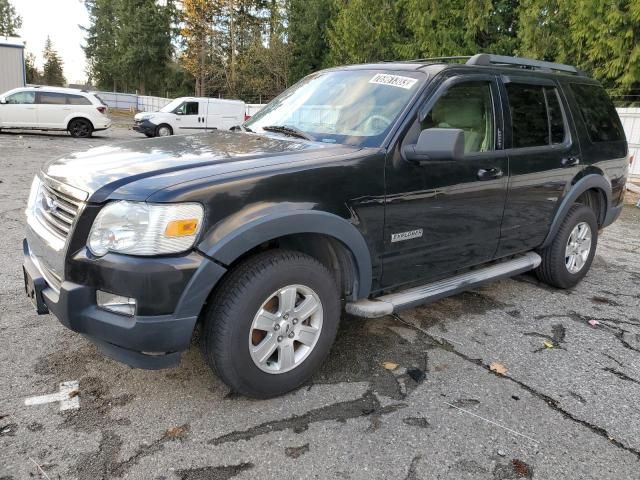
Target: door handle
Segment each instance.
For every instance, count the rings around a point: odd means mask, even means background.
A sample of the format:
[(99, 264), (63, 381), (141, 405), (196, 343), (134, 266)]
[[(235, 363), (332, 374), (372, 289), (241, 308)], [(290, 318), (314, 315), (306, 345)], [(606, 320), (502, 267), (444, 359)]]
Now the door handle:
[(479, 169), (477, 173), (477, 178), (480, 180), (488, 180), (501, 178), (503, 176), (503, 172), (500, 168), (494, 167), (495, 168), (483, 169)]
[(561, 161), (561, 165), (564, 167), (569, 167), (578, 165), (580, 163), (580, 159), (577, 157), (573, 156), (571, 157), (563, 158)]

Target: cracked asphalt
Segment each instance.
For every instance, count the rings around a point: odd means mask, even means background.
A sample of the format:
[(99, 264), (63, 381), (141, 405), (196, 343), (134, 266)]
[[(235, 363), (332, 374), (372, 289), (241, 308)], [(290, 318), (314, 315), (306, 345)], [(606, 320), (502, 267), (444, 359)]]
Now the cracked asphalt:
[[(90, 480), (119, 478), (167, 480), (282, 478), (375, 479), (640, 479), (640, 209), (626, 206), (620, 220), (602, 234), (592, 272), (572, 291), (555, 290), (538, 283), (531, 274), (505, 280), (425, 306), (380, 319), (364, 320), (345, 316), (332, 355), (310, 384), (286, 396), (262, 402), (233, 395), (207, 368), (195, 341), (178, 368), (161, 371), (134, 370), (101, 356), (88, 340), (62, 327), (53, 316), (37, 316), (23, 292), (21, 260), (25, 202), (32, 177), (45, 161), (75, 150), (139, 136), (119, 127), (85, 141), (62, 135), (0, 133), (0, 217), (5, 231), (0, 249), (0, 468), (0, 480), (37, 478)], [(60, 382), (79, 380), (80, 410), (60, 412), (58, 404), (24, 406), (25, 397), (57, 392)], [(384, 361), (399, 364), (393, 371), (383, 368)], [(502, 366), (507, 370), (503, 375), (493, 371)]]

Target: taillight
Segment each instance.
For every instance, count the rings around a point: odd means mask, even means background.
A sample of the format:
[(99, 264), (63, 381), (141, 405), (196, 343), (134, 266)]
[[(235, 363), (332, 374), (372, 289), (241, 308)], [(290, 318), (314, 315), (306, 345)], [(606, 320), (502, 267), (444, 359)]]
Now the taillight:
[(246, 121), (250, 119), (251, 117), (252, 116), (245, 113), (244, 116), (244, 121)]
[(103, 106), (99, 106), (98, 108), (97, 106), (97, 110), (102, 114), (106, 113), (107, 107)]

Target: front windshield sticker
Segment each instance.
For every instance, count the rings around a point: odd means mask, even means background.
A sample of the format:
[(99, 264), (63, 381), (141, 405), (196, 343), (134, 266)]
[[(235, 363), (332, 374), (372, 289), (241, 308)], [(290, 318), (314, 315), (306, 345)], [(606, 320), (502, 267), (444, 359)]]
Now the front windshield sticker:
[(387, 74), (382, 74), (378, 73), (368, 83), (387, 85), (397, 87), (405, 89), (410, 89), (417, 81), (417, 79), (409, 77)]

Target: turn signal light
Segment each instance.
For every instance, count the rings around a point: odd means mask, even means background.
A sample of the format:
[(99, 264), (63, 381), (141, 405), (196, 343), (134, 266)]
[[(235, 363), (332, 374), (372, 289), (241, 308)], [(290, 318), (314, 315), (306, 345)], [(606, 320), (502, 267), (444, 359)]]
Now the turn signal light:
[(170, 237), (180, 237), (194, 235), (197, 231), (198, 223), (198, 219), (184, 219), (182, 220), (175, 220), (168, 223), (164, 232), (165, 236)]

